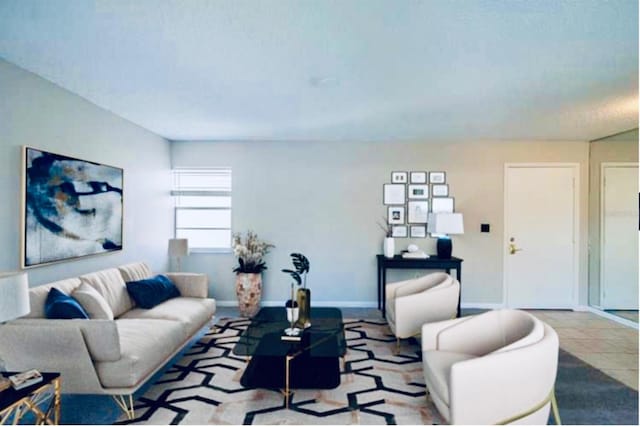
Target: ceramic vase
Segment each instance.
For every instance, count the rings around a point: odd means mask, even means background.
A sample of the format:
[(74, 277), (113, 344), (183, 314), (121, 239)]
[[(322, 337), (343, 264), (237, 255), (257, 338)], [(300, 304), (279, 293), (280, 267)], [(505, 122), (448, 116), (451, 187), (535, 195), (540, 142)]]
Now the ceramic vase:
[(394, 240), (395, 239), (391, 237), (387, 237), (384, 239), (383, 252), (385, 257), (388, 258), (393, 258), (395, 253)]
[(286, 308), (287, 315), (287, 319), (290, 323), (297, 322), (299, 318), (299, 308), (295, 307), (297, 308)]
[(262, 289), (262, 277), (261, 273), (238, 273), (236, 277), (236, 294), (238, 302), (239, 314), (244, 317), (252, 317), (259, 312)]

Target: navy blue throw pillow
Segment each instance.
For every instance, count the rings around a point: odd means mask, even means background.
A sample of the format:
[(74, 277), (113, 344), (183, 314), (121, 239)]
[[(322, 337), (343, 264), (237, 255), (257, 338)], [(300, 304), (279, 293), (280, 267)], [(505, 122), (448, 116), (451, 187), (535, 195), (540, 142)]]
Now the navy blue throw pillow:
[(45, 304), (45, 314), (48, 319), (89, 319), (89, 315), (87, 313), (77, 300), (54, 287), (49, 290)]
[(128, 292), (138, 306), (142, 308), (149, 309), (169, 299), (180, 296), (180, 292), (170, 279), (163, 275), (158, 275), (152, 278), (137, 281), (127, 282), (126, 285)]

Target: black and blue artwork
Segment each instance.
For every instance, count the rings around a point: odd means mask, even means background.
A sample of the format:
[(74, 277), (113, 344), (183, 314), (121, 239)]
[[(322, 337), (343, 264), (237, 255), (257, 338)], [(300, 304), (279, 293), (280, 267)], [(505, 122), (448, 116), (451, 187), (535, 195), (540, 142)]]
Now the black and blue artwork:
[(25, 189), (24, 200), (25, 206), (23, 267), (30, 267), (84, 256), (122, 250), (123, 200), (123, 169), (25, 147)]

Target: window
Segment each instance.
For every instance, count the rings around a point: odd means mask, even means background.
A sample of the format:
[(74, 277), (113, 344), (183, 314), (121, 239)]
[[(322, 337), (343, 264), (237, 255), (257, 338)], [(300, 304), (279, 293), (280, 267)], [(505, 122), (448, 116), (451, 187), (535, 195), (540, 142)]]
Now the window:
[(175, 237), (180, 238), (188, 238), (190, 247), (194, 252), (229, 251), (231, 246), (231, 208), (232, 204), (231, 183), (231, 168), (212, 168), (210, 169), (173, 169), (173, 189), (172, 194), (175, 200)]

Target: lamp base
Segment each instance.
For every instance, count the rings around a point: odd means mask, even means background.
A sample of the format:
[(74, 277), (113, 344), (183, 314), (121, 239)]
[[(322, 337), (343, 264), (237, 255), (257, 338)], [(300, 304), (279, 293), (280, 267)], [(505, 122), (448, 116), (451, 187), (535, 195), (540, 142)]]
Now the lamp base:
[(437, 254), (438, 258), (442, 258), (447, 259), (451, 258), (452, 248), (452, 243), (450, 238), (446, 238), (440, 237), (437, 241)]

